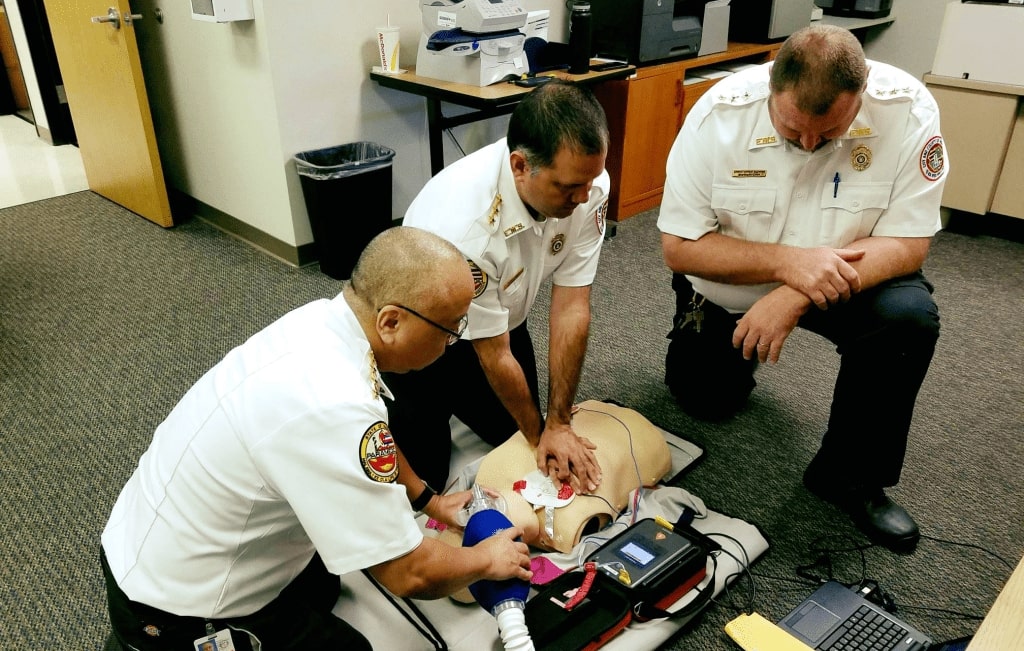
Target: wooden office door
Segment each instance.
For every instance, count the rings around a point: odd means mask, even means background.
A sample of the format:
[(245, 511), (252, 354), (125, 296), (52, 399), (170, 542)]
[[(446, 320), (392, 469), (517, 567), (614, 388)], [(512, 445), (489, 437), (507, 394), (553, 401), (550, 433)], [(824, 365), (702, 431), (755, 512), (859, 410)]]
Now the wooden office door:
[(164, 227), (173, 225), (170, 208), (142, 71), (134, 24), (137, 20), (154, 20), (154, 16), (132, 17), (128, 0), (44, 0), (47, 15), (89, 186), (91, 190)]

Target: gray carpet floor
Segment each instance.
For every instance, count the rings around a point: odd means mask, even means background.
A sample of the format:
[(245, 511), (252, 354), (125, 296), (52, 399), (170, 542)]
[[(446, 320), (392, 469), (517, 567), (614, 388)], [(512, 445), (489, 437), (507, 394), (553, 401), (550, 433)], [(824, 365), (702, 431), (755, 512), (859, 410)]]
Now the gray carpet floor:
[[(715, 509), (756, 523), (772, 545), (768, 553), (693, 625), (665, 645), (664, 649), (735, 649), (721, 628), (741, 608), (752, 607), (770, 619), (779, 618), (814, 588), (794, 568), (828, 558), (835, 578), (848, 582), (870, 577), (893, 596), (902, 616), (937, 639), (972, 633), (1024, 551), (1024, 378), (1024, 247), (1016, 230), (997, 236), (978, 226), (941, 232), (924, 270), (935, 285), (942, 318), (942, 337), (918, 402), (903, 480), (892, 494), (916, 516), (926, 537), (913, 555), (896, 555), (865, 543), (836, 509), (804, 491), (799, 479), (824, 430), (838, 358), (828, 342), (801, 330), (791, 336), (779, 364), (758, 369), (758, 386), (745, 410), (729, 421), (710, 424), (691, 420), (677, 409), (661, 379), (673, 303), (653, 211), (624, 221), (605, 246), (593, 299), (594, 325), (579, 397), (617, 400), (705, 449), (705, 459), (679, 482)], [(98, 537), (114, 500), (158, 424), (185, 390), (228, 350), (294, 306), (339, 292), (340, 284), (311, 267), (295, 269), (195, 219), (165, 231), (87, 191), (0, 211), (0, 542), (1, 648), (104, 649), (109, 635), (98, 555)], [(546, 348), (546, 318), (542, 301), (530, 321), (540, 352)]]

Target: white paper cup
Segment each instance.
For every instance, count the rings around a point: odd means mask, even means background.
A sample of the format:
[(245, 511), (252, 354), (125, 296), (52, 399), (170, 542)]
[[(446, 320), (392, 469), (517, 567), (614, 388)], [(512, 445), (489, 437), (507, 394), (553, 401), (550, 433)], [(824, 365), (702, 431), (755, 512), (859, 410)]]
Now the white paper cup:
[(377, 47), (379, 55), (381, 68), (385, 73), (397, 73), (399, 70), (399, 26), (386, 26), (377, 28)]

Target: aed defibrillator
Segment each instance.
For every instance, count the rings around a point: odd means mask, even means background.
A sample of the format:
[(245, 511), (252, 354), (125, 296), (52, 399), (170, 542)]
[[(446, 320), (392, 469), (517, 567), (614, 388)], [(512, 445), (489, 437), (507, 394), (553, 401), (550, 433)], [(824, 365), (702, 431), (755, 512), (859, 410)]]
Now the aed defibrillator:
[(708, 555), (719, 546), (689, 526), (674, 526), (660, 520), (642, 519), (606, 542), (588, 556), (581, 571), (567, 572), (544, 586), (541, 591), (527, 602), (525, 610), (526, 622), (537, 650), (547, 649), (569, 651), (597, 649), (634, 620), (645, 621), (658, 618), (691, 615), (705, 606), (713, 593), (713, 578), (689, 604), (674, 613), (666, 610), (707, 577)]

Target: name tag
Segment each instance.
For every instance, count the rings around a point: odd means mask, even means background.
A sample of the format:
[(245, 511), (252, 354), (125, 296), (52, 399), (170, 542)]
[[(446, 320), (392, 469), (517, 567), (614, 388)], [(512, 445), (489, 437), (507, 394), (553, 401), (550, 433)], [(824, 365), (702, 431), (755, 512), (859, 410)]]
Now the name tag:
[(733, 170), (732, 175), (733, 178), (763, 178), (767, 176), (767, 170)]

